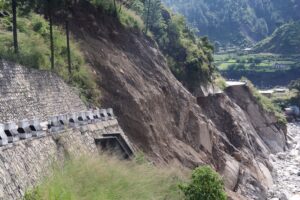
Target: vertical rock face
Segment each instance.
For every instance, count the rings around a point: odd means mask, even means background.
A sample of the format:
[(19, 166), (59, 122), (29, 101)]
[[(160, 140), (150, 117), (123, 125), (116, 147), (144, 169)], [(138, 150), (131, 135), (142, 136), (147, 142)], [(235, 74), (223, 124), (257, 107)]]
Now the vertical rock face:
[(84, 110), (85, 106), (76, 92), (71, 89), (63, 80), (56, 75), (50, 72), (31, 69), (15, 64), (0, 60), (0, 123), (25, 119), (25, 118), (29, 119), (36, 118), (43, 120), (52, 115), (62, 114)]
[[(99, 78), (99, 85), (102, 89), (104, 107), (108, 105), (113, 107), (117, 114), (120, 123), (132, 142), (148, 156), (154, 162), (175, 164), (191, 168), (205, 163), (213, 165), (224, 177), (226, 186), (230, 189), (245, 196), (249, 199), (266, 199), (266, 190), (272, 180), (268, 175), (272, 167), (268, 161), (268, 153), (283, 150), (285, 142), (284, 131), (277, 127), (269, 117), (260, 110), (247, 88), (240, 89), (246, 99), (246, 105), (252, 105), (246, 109), (243, 105), (244, 99), (235, 98), (233, 94), (229, 92), (232, 99), (225, 93), (209, 94), (197, 98), (187, 91), (175, 78), (170, 71), (164, 58), (154, 43), (121, 27), (116, 21), (103, 15), (87, 4), (81, 4), (74, 8), (74, 20), (71, 24), (72, 32), (79, 41), (87, 59), (93, 67)], [(276, 148), (272, 148), (272, 144), (277, 144)], [(260, 118), (259, 122), (255, 121), (256, 117)]]
[(228, 88), (226, 92), (233, 101), (241, 108), (242, 108), (246, 115), (247, 119), (255, 129), (258, 134), (267, 146), (272, 153), (280, 152), (285, 150), (286, 144), (286, 135), (287, 129), (283, 126), (278, 123), (274, 114), (265, 112), (256, 102), (250, 91), (248, 87), (244, 86), (239, 86), (233, 87)]

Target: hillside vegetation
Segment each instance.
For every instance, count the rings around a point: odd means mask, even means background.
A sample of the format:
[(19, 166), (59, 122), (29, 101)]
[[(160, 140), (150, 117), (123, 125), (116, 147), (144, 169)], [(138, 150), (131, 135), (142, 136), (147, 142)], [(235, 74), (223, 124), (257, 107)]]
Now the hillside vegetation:
[[(138, 32), (154, 39), (167, 59), (170, 67), (175, 76), (191, 91), (198, 87), (202, 83), (210, 81), (215, 69), (212, 63), (213, 59), (213, 47), (210, 43), (207, 38), (198, 38), (192, 30), (190, 29), (182, 16), (173, 14), (163, 6), (159, 0), (151, 1), (150, 4), (145, 1), (139, 0), (117, 1), (109, 0), (85, 0), (91, 3), (99, 9), (99, 11), (118, 19), (123, 26), (130, 29), (134, 32)], [(26, 66), (44, 69), (50, 69), (50, 53), (49, 28), (48, 23), (43, 17), (35, 13), (40, 13), (48, 18), (45, 9), (39, 2), (32, 2), (24, 0), (18, 4), (18, 25), (20, 49), (20, 53), (18, 57), (14, 53), (12, 38), (12, 17), (10, 11), (10, 1), (5, 0), (1, 3), (0, 10), (5, 11), (9, 11), (9, 15), (1, 18), (1, 36), (0, 40), (5, 44), (1, 47), (0, 56), (5, 59), (17, 62)], [(95, 88), (94, 79), (88, 70), (79, 50), (74, 42), (71, 42), (72, 52), (72, 56), (73, 73), (72, 83), (80, 88), (86, 99), (92, 99), (91, 102), (97, 102), (99, 92)], [(67, 80), (68, 75), (67, 66), (67, 52), (64, 28), (54, 27), (55, 71)], [(66, 9), (70, 9), (59, 4), (52, 12), (57, 21), (64, 21)], [(67, 6), (71, 7), (72, 3), (60, 3)]]
[(259, 41), (273, 32), (275, 28), (291, 20), (299, 19), (299, 15), (300, 2), (292, 0), (212, 0), (208, 1), (204, 0), (189, 0), (185, 1), (179, 0), (163, 0), (166, 4), (185, 16), (186, 16), (189, 23), (199, 30), (201, 35), (208, 35), (213, 40), (222, 45), (229, 44), (229, 43), (240, 46), (245, 46), (250, 45), (257, 41)]
[(300, 21), (296, 21), (298, 22), (293, 22), (285, 24), (276, 29), (273, 34), (257, 44), (255, 48), (255, 51), (260, 52), (266, 52), (282, 54), (300, 54)]
[[(0, 1), (0, 11), (5, 11), (8, 15), (0, 17), (0, 58), (18, 63), (25, 66), (43, 70), (51, 70), (50, 55), (49, 26), (48, 21), (43, 16), (31, 11), (22, 12), (20, 11), (17, 19), (18, 23), (19, 54), (15, 54), (13, 48), (12, 25), (12, 17), (10, 11), (10, 2), (4, 1)], [(85, 60), (78, 46), (74, 40), (71, 40), (71, 55), (72, 73), (69, 77), (67, 59), (67, 47), (66, 36), (62, 27), (54, 26), (54, 32), (55, 64), (54, 71), (66, 81), (79, 90), (82, 100), (88, 103), (92, 103), (95, 105), (99, 105), (100, 92), (96, 84), (96, 80)]]

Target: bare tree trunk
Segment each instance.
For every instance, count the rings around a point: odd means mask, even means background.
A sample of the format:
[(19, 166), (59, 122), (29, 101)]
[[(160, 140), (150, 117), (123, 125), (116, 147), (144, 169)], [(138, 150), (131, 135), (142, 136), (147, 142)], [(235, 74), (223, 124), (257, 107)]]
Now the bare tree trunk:
[(114, 2), (114, 14), (116, 18), (118, 15), (117, 7), (116, 2), (116, 0), (112, 1)]
[(48, 9), (49, 19), (50, 37), (50, 43), (51, 59), (50, 57), (51, 61), (51, 69), (54, 70), (54, 44), (53, 39), (54, 41), (53, 36), (53, 28), (52, 13), (52, 9), (49, 0), (48, 0), (49, 4), (48, 7), (49, 5)]
[(70, 21), (66, 20), (66, 32), (67, 44), (67, 48), (68, 64), (69, 80), (71, 80), (71, 76), (72, 70), (71, 72), (72, 68), (71, 63), (71, 58), (70, 43), (69, 28), (69, 22)]
[(149, 20), (150, 10), (151, 4), (151, 0), (148, 0), (147, 14), (146, 17), (146, 24), (145, 33), (147, 34), (149, 26)]
[(12, 4), (13, 20), (13, 35), (14, 51), (17, 55), (19, 51), (18, 45), (18, 41), (17, 28), (17, 10), (16, 12), (17, 5), (16, 0), (12, 0)]

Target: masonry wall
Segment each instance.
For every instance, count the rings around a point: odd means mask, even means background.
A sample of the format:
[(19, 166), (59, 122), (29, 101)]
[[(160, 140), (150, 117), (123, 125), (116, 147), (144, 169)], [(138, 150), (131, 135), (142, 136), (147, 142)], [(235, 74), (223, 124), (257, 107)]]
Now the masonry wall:
[[(38, 138), (37, 137), (19, 141), (0, 147), (0, 200), (17, 200), (22, 198), (26, 191), (36, 185), (46, 176), (51, 172), (51, 165), (56, 162), (63, 162), (66, 156), (79, 156), (82, 154), (89, 154), (92, 156), (98, 156), (99, 150), (96, 145), (95, 140), (100, 138), (107, 133), (121, 133), (126, 141), (126, 138), (116, 119), (98, 119), (93, 121), (86, 125), (78, 125), (74, 128), (65, 129), (61, 132), (57, 133), (50, 133), (49, 129), (44, 129), (45, 136)], [(79, 97), (77, 92), (66, 84), (62, 79), (52, 72), (26, 68), (22, 66), (0, 60), (0, 123), (13, 122), (17, 122), (24, 119), (38, 119), (40, 122), (47, 121), (48, 117), (64, 114), (78, 113), (87, 110), (86, 107)]]
[(110, 133), (114, 133), (118, 132), (123, 134), (123, 132), (119, 126), (117, 120), (113, 119), (108, 121), (102, 121), (72, 129), (68, 129), (60, 133), (47, 133), (47, 135), (41, 138), (34, 138), (21, 141), (11, 144), (8, 146), (0, 147), (0, 200), (20, 200), (26, 191), (34, 186), (45, 176), (49, 174), (51, 166), (53, 162), (62, 162), (67, 154), (69, 156), (79, 156), (83, 154), (89, 154), (92, 156), (97, 156), (99, 152), (95, 143), (95, 139), (101, 138), (103, 134)]
[(74, 112), (78, 112), (86, 109), (85, 105), (83, 104), (75, 90), (71, 88), (59, 77), (55, 74), (48, 71), (44, 71), (33, 69), (31, 69), (18, 65), (0, 60), (0, 123), (25, 119), (30, 119), (37, 118), (41, 120), (46, 120), (48, 116)]

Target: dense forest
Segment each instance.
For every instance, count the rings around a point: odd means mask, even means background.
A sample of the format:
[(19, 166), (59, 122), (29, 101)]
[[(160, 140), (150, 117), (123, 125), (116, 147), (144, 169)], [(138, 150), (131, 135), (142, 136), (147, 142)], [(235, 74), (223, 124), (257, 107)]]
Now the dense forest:
[(300, 1), (290, 0), (212, 0), (208, 1), (202, 0), (162, 0), (174, 10), (186, 16), (189, 23), (198, 29), (200, 35), (207, 35), (218, 44), (233, 44), (239, 46), (248, 46), (263, 39), (267, 36), (273, 33), (276, 28), (292, 20), (299, 19), (300, 15), (299, 9), (300, 7)]

